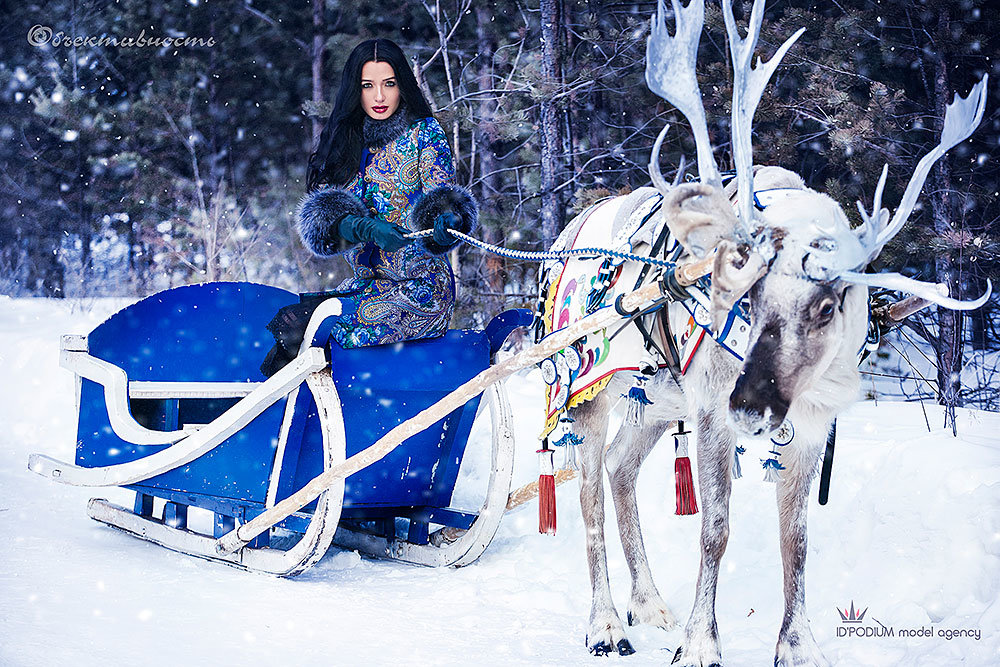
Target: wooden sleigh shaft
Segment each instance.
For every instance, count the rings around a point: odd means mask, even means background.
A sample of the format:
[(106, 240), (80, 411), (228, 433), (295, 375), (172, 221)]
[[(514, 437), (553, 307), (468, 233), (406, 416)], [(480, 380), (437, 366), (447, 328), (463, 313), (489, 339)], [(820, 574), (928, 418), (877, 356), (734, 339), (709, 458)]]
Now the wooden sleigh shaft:
[[(571, 344), (581, 337), (612, 325), (622, 317), (615, 309), (608, 306), (564, 329), (553, 333), (534, 346), (498, 364), (491, 366), (456, 389), (439, 401), (391, 430), (372, 445), (316, 477), (298, 491), (268, 510), (217, 540), (216, 548), (219, 555), (228, 555), (242, 548), (254, 538), (302, 507), (316, 499), (330, 485), (338, 482), (385, 457), (408, 438), (428, 427), (499, 381), (520, 370), (535, 364)], [(663, 293), (659, 282), (642, 287), (625, 296), (620, 303), (625, 311), (634, 311), (661, 297)]]

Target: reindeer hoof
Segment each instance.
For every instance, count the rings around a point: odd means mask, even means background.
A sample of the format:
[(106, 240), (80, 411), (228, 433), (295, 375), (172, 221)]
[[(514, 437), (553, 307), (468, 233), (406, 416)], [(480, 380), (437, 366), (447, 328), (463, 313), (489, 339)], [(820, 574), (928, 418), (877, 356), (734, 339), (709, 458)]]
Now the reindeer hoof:
[(830, 663), (822, 653), (808, 626), (808, 624), (788, 632), (781, 632), (777, 646), (774, 663), (775, 667), (830, 667)]
[(588, 640), (588, 649), (593, 655), (598, 656), (604, 656), (613, 651), (610, 645), (602, 641), (597, 643), (593, 645), (589, 645), (589, 637)]
[(627, 639), (623, 638), (617, 644), (617, 650), (620, 656), (625, 656), (635, 654), (635, 650)]
[(636, 652), (625, 635), (620, 620), (616, 614), (606, 615), (592, 622), (588, 631), (586, 641), (589, 651), (596, 656), (602, 656), (614, 653), (624, 656), (632, 654)]
[(635, 650), (627, 639), (623, 638), (617, 642), (615, 646), (603, 641), (590, 646), (588, 640), (588, 648), (591, 653), (596, 656), (604, 656), (613, 653), (617, 653), (622, 656), (635, 654)]

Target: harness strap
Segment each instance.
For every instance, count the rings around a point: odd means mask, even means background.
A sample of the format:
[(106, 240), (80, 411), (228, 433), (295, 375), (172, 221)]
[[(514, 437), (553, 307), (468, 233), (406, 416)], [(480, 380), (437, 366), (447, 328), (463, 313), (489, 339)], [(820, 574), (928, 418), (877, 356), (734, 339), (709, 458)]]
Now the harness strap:
[(820, 480), (818, 501), (820, 505), (826, 505), (829, 498), (829, 492), (836, 439), (836, 420), (835, 418), (827, 440), (825, 452), (822, 465)]
[[(630, 318), (630, 323), (634, 324), (643, 338), (646, 351), (655, 351), (664, 362), (669, 366), (672, 360), (664, 351), (656, 341), (654, 337), (647, 327), (643, 319), (648, 314), (655, 314), (662, 310), (669, 300), (655, 302), (652, 307), (634, 317)], [(650, 256), (655, 256), (662, 253), (666, 260), (666, 242), (669, 236), (669, 227), (664, 223), (651, 247)], [(644, 282), (650, 271), (651, 265), (646, 263), (642, 268), (633, 289), (638, 289)], [(660, 194), (659, 199), (644, 220), (643, 223), (661, 208), (663, 198)], [(610, 337), (613, 338), (623, 330), (627, 323)]]

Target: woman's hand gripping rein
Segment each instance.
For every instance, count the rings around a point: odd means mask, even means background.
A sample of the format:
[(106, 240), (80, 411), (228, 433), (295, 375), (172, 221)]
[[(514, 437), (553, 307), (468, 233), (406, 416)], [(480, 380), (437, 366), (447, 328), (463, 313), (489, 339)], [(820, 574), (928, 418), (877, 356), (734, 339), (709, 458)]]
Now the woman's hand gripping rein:
[(437, 216), (434, 222), (434, 231), (433, 236), (434, 242), (443, 248), (449, 250), (455, 246), (459, 240), (449, 230), (462, 228), (462, 220), (456, 213), (448, 211), (442, 213)]
[(375, 218), (356, 215), (345, 215), (339, 223), (338, 230), (341, 236), (350, 243), (372, 242), (384, 250), (390, 252), (398, 250), (413, 241), (404, 236), (405, 230), (395, 224)]

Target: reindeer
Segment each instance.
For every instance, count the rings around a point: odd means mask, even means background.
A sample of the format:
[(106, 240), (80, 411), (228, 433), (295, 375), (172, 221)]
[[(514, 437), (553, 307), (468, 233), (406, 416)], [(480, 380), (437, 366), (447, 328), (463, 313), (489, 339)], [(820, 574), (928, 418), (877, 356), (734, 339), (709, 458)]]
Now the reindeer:
[[(657, 163), (666, 127), (656, 140), (649, 165), (653, 184), (663, 197), (658, 224), (666, 224), (692, 258), (716, 253), (711, 276), (711, 316), (715, 331), (737, 301), (749, 297), (751, 325), (749, 347), (742, 362), (713, 342), (702, 345), (680, 382), (661, 370), (646, 385), (651, 400), (642, 427), (620, 429), (607, 450), (604, 445), (612, 403), (629, 381), (619, 372), (601, 394), (571, 411), (582, 436), (580, 498), (586, 531), (586, 549), (593, 592), (586, 643), (593, 654), (634, 653), (611, 598), (605, 553), (602, 467), (606, 467), (632, 586), (627, 612), (628, 624), (647, 623), (670, 630), (677, 622), (652, 582), (637, 515), (635, 482), (643, 460), (671, 423), (683, 419), (695, 423), (701, 507), (701, 561), (693, 607), (673, 662), (688, 666), (721, 665), (721, 653), (715, 615), (716, 586), (729, 532), (729, 500), (734, 451), (739, 436), (767, 437), (786, 421), (794, 425), (794, 438), (782, 451), (782, 472), (776, 487), (783, 576), (784, 614), (776, 645), (775, 665), (827, 665), (809, 626), (805, 602), (806, 514), (809, 489), (836, 415), (854, 402), (859, 389), (858, 354), (866, 338), (869, 308), (867, 285), (906, 291), (951, 308), (978, 308), (990, 293), (971, 303), (948, 298), (938, 287), (893, 274), (866, 274), (862, 271), (907, 221), (932, 164), (948, 149), (967, 138), (980, 121), (985, 106), (985, 75), (969, 95), (949, 105), (940, 144), (921, 160), (892, 219), (880, 203), (888, 167), (882, 171), (870, 213), (859, 203), (863, 225), (855, 230), (835, 200), (811, 189), (794, 173), (776, 167), (752, 168), (751, 121), (767, 82), (803, 29), (783, 43), (769, 62), (751, 63), (763, 16), (763, 0), (754, 0), (747, 37), (739, 35), (729, 0), (722, 3), (734, 73), (731, 129), (737, 184), (725, 190), (712, 152), (694, 63), (704, 20), (704, 0), (693, 0), (685, 7), (673, 0), (674, 36), (667, 32), (664, 2), (659, 0), (647, 46), (646, 80), (649, 88), (676, 107), (689, 120), (696, 142), (699, 183), (667, 184)], [(785, 196), (762, 211), (755, 211), (753, 192), (778, 187), (786, 189)]]

